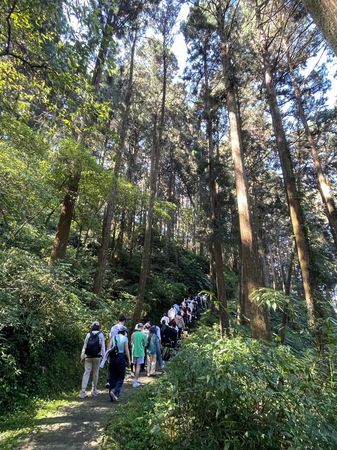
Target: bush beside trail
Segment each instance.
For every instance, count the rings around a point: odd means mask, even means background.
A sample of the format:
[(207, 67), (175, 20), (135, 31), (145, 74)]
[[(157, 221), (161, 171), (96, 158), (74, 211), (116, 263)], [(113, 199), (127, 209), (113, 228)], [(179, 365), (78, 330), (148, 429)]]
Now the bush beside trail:
[(131, 299), (122, 298), (122, 301), (108, 302), (98, 298), (95, 309), (90, 309), (85, 300), (93, 297), (90, 293), (76, 288), (76, 280), (68, 273), (66, 265), (52, 268), (40, 258), (23, 250), (14, 248), (9, 251), (0, 251), (0, 337), (1, 341), (0, 380), (1, 387), (0, 407), (3, 412), (12, 409), (14, 405), (37, 395), (48, 396), (71, 389), (78, 385), (82, 370), (79, 357), (84, 335), (94, 317), (103, 322), (106, 331), (113, 317), (131, 306)]
[(185, 342), (182, 349), (168, 366), (167, 373), (153, 386), (148, 387), (131, 399), (131, 403), (122, 407), (115, 413), (108, 426), (103, 448), (130, 450), (137, 449), (183, 449), (190, 450), (223, 449), (336, 449), (337, 445), (336, 395), (333, 380), (327, 382), (324, 370), (314, 353), (305, 350), (302, 354), (293, 354), (289, 347), (266, 345), (261, 342), (238, 336), (231, 339), (216, 340), (217, 333), (209, 327), (202, 326)]

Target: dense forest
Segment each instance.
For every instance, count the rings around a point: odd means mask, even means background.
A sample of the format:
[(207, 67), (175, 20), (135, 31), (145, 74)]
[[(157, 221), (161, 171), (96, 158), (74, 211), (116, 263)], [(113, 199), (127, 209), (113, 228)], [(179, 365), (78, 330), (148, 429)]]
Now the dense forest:
[[(158, 321), (164, 311), (190, 294), (207, 291), (211, 306), (200, 326), (179, 353), (165, 376), (150, 390), (139, 394), (133, 408), (122, 409), (106, 441), (106, 448), (244, 449), (255, 448), (337, 449), (337, 317), (337, 213), (336, 206), (337, 132), (336, 67), (337, 35), (336, 2), (304, 0), (3, 0), (0, 5), (0, 412), (5, 414), (36, 397), (47, 397), (78, 386), (81, 372), (79, 356), (84, 334), (93, 320), (99, 320), (106, 332), (122, 312), (130, 329), (145, 317)], [(129, 441), (116, 444), (121, 428)], [(139, 411), (145, 405), (151, 416)], [(141, 438), (138, 429), (149, 430)], [(141, 420), (132, 428), (137, 413)]]

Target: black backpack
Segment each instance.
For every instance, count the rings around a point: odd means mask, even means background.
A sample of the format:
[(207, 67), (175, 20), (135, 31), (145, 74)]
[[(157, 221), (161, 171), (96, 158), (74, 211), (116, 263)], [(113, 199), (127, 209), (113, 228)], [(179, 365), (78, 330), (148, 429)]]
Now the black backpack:
[(86, 356), (91, 357), (97, 357), (101, 356), (101, 354), (100, 333), (96, 333), (90, 332), (90, 335), (87, 342), (85, 353)]
[(117, 343), (117, 339), (115, 335), (114, 341), (114, 345), (109, 351), (109, 361), (111, 362), (112, 360), (116, 359), (119, 354), (118, 344)]

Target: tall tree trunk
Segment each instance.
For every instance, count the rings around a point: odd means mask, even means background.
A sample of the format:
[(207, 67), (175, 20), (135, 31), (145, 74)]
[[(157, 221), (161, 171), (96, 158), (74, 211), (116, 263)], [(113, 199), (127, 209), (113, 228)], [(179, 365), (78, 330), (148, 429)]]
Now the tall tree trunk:
[(150, 196), (146, 224), (145, 235), (142, 259), (141, 269), (139, 282), (138, 293), (132, 319), (132, 329), (134, 329), (136, 323), (140, 321), (143, 307), (147, 280), (150, 268), (151, 250), (152, 230), (155, 200), (157, 193), (157, 182), (159, 167), (160, 147), (159, 142), (159, 138), (157, 134), (157, 116), (154, 119), (154, 129), (153, 142), (151, 154), (150, 190)]
[[(284, 291), (285, 295), (290, 296), (293, 267), (295, 254), (295, 242), (294, 242), (291, 250), (289, 260), (287, 273), (285, 274), (284, 285)], [(282, 318), (282, 324), (280, 330), (280, 335), (281, 343), (284, 344), (285, 340), (287, 326), (289, 321), (289, 311), (287, 307), (288, 306), (285, 306), (283, 311)]]
[(62, 204), (61, 211), (56, 233), (53, 243), (50, 261), (51, 264), (55, 264), (56, 260), (64, 258), (65, 256), (69, 238), (71, 224), (73, 216), (74, 207), (76, 200), (78, 192), (81, 174), (81, 170), (77, 170), (74, 174), (70, 176), (68, 184), (66, 193)]
[(116, 251), (119, 252), (122, 250), (124, 243), (124, 237), (126, 230), (126, 216), (127, 214), (126, 209), (123, 209), (121, 216), (120, 224), (120, 228), (116, 243)]
[[(53, 245), (50, 260), (51, 265), (59, 259), (64, 258), (66, 253), (75, 203), (77, 199), (81, 176), (81, 167), (79, 165), (69, 180), (68, 189), (63, 201), (61, 212)], [(95, 90), (98, 91), (102, 73), (106, 58), (109, 44), (112, 38), (111, 25), (109, 17), (113, 14), (113, 8), (110, 8), (108, 14), (108, 19), (104, 30), (103, 35), (95, 65), (95, 68), (92, 80), (92, 84)], [(83, 136), (79, 136), (77, 141), (82, 142), (84, 141)], [(98, 78), (96, 77), (95, 73), (99, 74)]]
[(127, 91), (125, 98), (125, 108), (123, 112), (120, 131), (120, 142), (117, 148), (115, 159), (115, 163), (113, 175), (113, 181), (111, 190), (109, 194), (107, 205), (105, 211), (103, 223), (101, 245), (99, 250), (97, 266), (94, 278), (93, 292), (99, 295), (103, 286), (107, 262), (111, 231), (111, 226), (113, 218), (118, 188), (118, 181), (120, 174), (123, 153), (124, 153), (128, 127), (130, 113), (133, 84), (134, 60), (137, 38), (137, 33), (136, 31), (132, 43), (130, 63), (130, 68)]
[(130, 218), (129, 227), (130, 225), (129, 237), (130, 244), (129, 247), (129, 253), (128, 262), (131, 263), (132, 258), (135, 245), (136, 234), (135, 231), (136, 224), (135, 219), (135, 210), (134, 212), (133, 210), (132, 215)]
[(337, 210), (336, 205), (329, 183), (325, 177), (317, 149), (314, 137), (311, 132), (308, 124), (302, 101), (302, 95), (301, 90), (294, 73), (292, 69), (289, 70), (294, 90), (299, 117), (302, 123), (311, 153), (316, 177), (317, 185), (322, 201), (323, 205), (330, 227), (336, 250), (337, 252)]
[(311, 256), (309, 241), (307, 236), (304, 217), (300, 202), (299, 195), (296, 186), (296, 182), (288, 145), (282, 122), (281, 114), (278, 106), (276, 92), (273, 79), (273, 75), (269, 61), (268, 52), (263, 52), (264, 78), (264, 82), (266, 90), (268, 102), (272, 118), (273, 127), (277, 145), (282, 170), (288, 205), (290, 217), (292, 225), (303, 282), (304, 294), (308, 312), (308, 317), (309, 325), (317, 334), (318, 330), (318, 325), (317, 321), (323, 316), (315, 297), (314, 288), (313, 262)]
[(330, 45), (336, 56), (337, 54), (337, 0), (302, 0), (307, 10), (313, 18), (315, 22), (320, 29)]
[[(170, 148), (169, 156), (170, 154), (170, 170), (168, 184), (168, 201), (174, 203), (175, 203), (175, 181), (174, 158), (174, 149), (172, 145)], [(173, 211), (172, 211), (171, 215), (172, 216), (168, 218), (167, 225), (167, 244), (168, 246), (173, 239), (174, 235), (175, 212)]]
[(94, 69), (92, 79), (92, 84), (97, 91), (101, 82), (103, 70), (109, 46), (112, 38), (113, 32), (113, 24), (115, 15), (112, 7), (110, 7), (108, 13), (106, 23), (104, 29), (103, 34)]
[[(215, 267), (214, 254), (212, 250), (212, 246), (210, 242), (210, 279), (213, 290), (216, 294), (217, 298), (218, 296), (217, 287), (216, 272)], [(210, 299), (210, 309), (213, 315), (216, 312), (215, 307), (214, 299), (212, 296)]]
[(132, 327), (140, 320), (144, 301), (147, 279), (150, 267), (151, 250), (152, 228), (154, 209), (154, 205), (157, 194), (157, 189), (160, 157), (163, 144), (163, 137), (165, 121), (167, 87), (168, 51), (166, 41), (166, 37), (164, 34), (163, 39), (163, 75), (162, 96), (158, 129), (158, 134), (157, 131), (157, 117), (154, 118), (154, 139), (151, 158), (150, 192), (150, 202), (147, 217), (144, 246), (138, 292), (136, 303), (132, 319)]
[(209, 166), (209, 182), (211, 213), (212, 241), (211, 247), (213, 256), (216, 277), (217, 297), (219, 304), (220, 332), (221, 332), (221, 336), (230, 335), (229, 318), (227, 311), (227, 301), (225, 285), (224, 268), (221, 240), (219, 218), (219, 211), (217, 185), (215, 176), (214, 167), (215, 154), (214, 154), (213, 131), (213, 125), (212, 114), (210, 104), (210, 94), (207, 55), (208, 43), (206, 42), (203, 49), (204, 74), (205, 90), (205, 110), (207, 123), (206, 126), (207, 130)]
[(224, 18), (222, 12), (222, 8), (220, 8), (218, 19), (218, 28), (221, 44), (221, 58), (223, 69), (223, 74), (226, 91), (226, 101), (229, 118), (230, 132), (230, 138), (235, 174), (235, 178), (241, 242), (241, 252), (243, 268), (243, 284), (242, 289), (247, 290), (247, 309), (249, 316), (251, 331), (253, 337), (268, 340), (272, 339), (268, 314), (266, 307), (259, 307), (251, 298), (252, 293), (257, 289), (263, 286), (256, 242), (253, 233), (252, 220), (249, 205), (248, 187), (243, 160), (243, 148), (242, 139), (241, 122), (236, 94), (236, 88), (234, 70), (231, 59), (230, 46), (224, 28)]

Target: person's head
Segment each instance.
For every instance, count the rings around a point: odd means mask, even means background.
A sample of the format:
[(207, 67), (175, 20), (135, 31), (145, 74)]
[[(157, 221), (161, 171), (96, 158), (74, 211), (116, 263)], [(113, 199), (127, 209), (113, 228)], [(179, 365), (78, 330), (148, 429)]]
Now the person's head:
[(162, 320), (161, 323), (161, 325), (166, 325), (166, 321), (164, 320)]
[(120, 315), (118, 318), (118, 320), (119, 322), (124, 324), (126, 320), (126, 317), (124, 315)]
[(100, 329), (100, 323), (98, 321), (94, 321), (96, 322), (93, 322), (91, 327), (91, 331), (99, 331)]
[(155, 326), (151, 326), (150, 329), (150, 333), (155, 334), (156, 334), (156, 330), (157, 331)]
[(127, 331), (127, 328), (124, 326), (119, 326), (118, 330), (118, 334), (120, 334), (125, 335)]
[(169, 326), (174, 327), (176, 327), (176, 322), (174, 319), (170, 321)]
[(145, 328), (144, 327), (143, 323), (138, 323), (135, 327), (135, 331), (141, 331)]
[(147, 321), (144, 326), (144, 328), (149, 329), (150, 329), (151, 325), (150, 321)]

